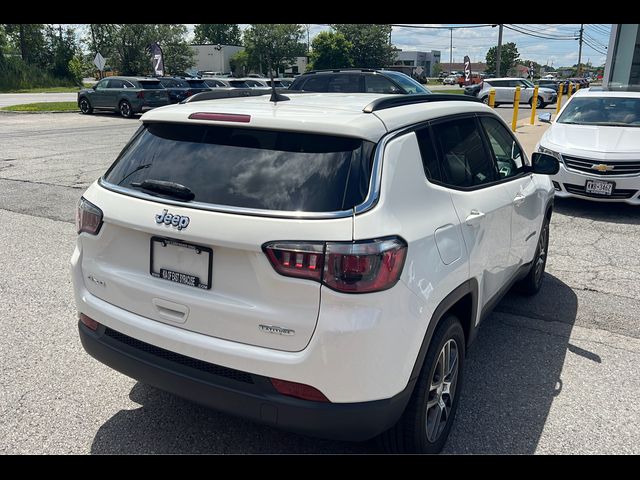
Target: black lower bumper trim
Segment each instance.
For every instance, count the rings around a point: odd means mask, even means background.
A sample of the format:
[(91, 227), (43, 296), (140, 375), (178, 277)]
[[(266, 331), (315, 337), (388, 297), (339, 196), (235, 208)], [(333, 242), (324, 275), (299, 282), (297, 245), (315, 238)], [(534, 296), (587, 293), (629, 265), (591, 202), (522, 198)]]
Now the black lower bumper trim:
[[(79, 322), (79, 332), (83, 347), (92, 357), (127, 376), (214, 409), (280, 428), (317, 437), (342, 440), (363, 441), (375, 437), (395, 424), (406, 407), (413, 388), (412, 381), (403, 392), (389, 399), (356, 403), (327, 403), (302, 400), (282, 395), (277, 392), (266, 377), (245, 373), (251, 376), (253, 382), (245, 382), (215, 374), (216, 369), (198, 369), (198, 360), (192, 365), (154, 354), (155, 350), (161, 349), (124, 335), (105, 335), (105, 327), (101, 326), (95, 333)], [(146, 345), (151, 348), (140, 348), (140, 344)], [(122, 341), (127, 338), (134, 341)]]

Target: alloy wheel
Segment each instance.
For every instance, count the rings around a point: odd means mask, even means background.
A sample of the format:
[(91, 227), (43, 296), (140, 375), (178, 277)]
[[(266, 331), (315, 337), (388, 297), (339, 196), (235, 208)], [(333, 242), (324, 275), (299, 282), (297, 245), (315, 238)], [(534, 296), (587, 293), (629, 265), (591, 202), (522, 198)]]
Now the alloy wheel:
[(427, 437), (430, 442), (436, 442), (444, 430), (450, 418), (456, 392), (456, 388), (458, 375), (459, 357), (459, 351), (457, 343), (454, 339), (449, 339), (442, 348), (439, 354), (430, 382), (426, 408), (426, 429)]

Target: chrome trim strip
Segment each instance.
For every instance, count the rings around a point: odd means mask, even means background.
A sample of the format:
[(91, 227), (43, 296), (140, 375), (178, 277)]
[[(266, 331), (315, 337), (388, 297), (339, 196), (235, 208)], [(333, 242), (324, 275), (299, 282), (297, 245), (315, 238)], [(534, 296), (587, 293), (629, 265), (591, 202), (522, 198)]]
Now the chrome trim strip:
[(233, 214), (278, 218), (313, 219), (329, 219), (346, 218), (356, 214), (364, 213), (373, 208), (377, 203), (380, 194), (381, 186), (383, 156), (388, 142), (396, 137), (414, 129), (415, 125), (411, 125), (385, 134), (378, 143), (375, 150), (371, 177), (368, 194), (364, 201), (352, 209), (339, 211), (325, 212), (283, 211), (258, 209), (211, 204), (199, 202), (183, 202), (159, 197), (123, 187), (107, 182), (103, 177), (99, 177), (98, 184), (108, 190), (132, 197), (159, 203), (187, 208)]

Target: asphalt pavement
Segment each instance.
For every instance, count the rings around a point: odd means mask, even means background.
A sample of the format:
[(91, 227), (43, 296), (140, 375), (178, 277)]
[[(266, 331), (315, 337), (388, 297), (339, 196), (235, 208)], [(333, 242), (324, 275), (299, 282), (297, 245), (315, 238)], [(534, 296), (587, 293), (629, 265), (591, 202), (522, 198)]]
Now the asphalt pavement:
[[(3, 258), (0, 279), (0, 453), (361, 453), (375, 451), (375, 444), (325, 441), (292, 434), (212, 411), (132, 380), (96, 362), (83, 351), (77, 335), (77, 322), (68, 264), (75, 243), (74, 206), (85, 187), (106, 170), (140, 123), (107, 113), (87, 117), (73, 114), (0, 114), (0, 226), (0, 250)], [(636, 255), (640, 231), (640, 211), (634, 207), (557, 199), (551, 226), (550, 251), (543, 288), (536, 297), (509, 294), (485, 322), (468, 356), (460, 406), (445, 453), (640, 453), (640, 290), (640, 257)]]

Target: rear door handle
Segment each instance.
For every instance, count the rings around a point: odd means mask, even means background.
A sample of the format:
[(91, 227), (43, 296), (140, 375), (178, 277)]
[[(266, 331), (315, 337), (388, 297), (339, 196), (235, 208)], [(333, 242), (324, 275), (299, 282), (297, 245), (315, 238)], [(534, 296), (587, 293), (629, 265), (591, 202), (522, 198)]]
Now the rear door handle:
[(468, 226), (472, 226), (478, 223), (485, 215), (484, 213), (479, 211), (476, 209), (472, 209), (469, 215), (466, 217), (465, 222)]
[(515, 206), (519, 206), (520, 205), (526, 200), (526, 196), (520, 193), (518, 193), (515, 197), (513, 201), (513, 203)]

